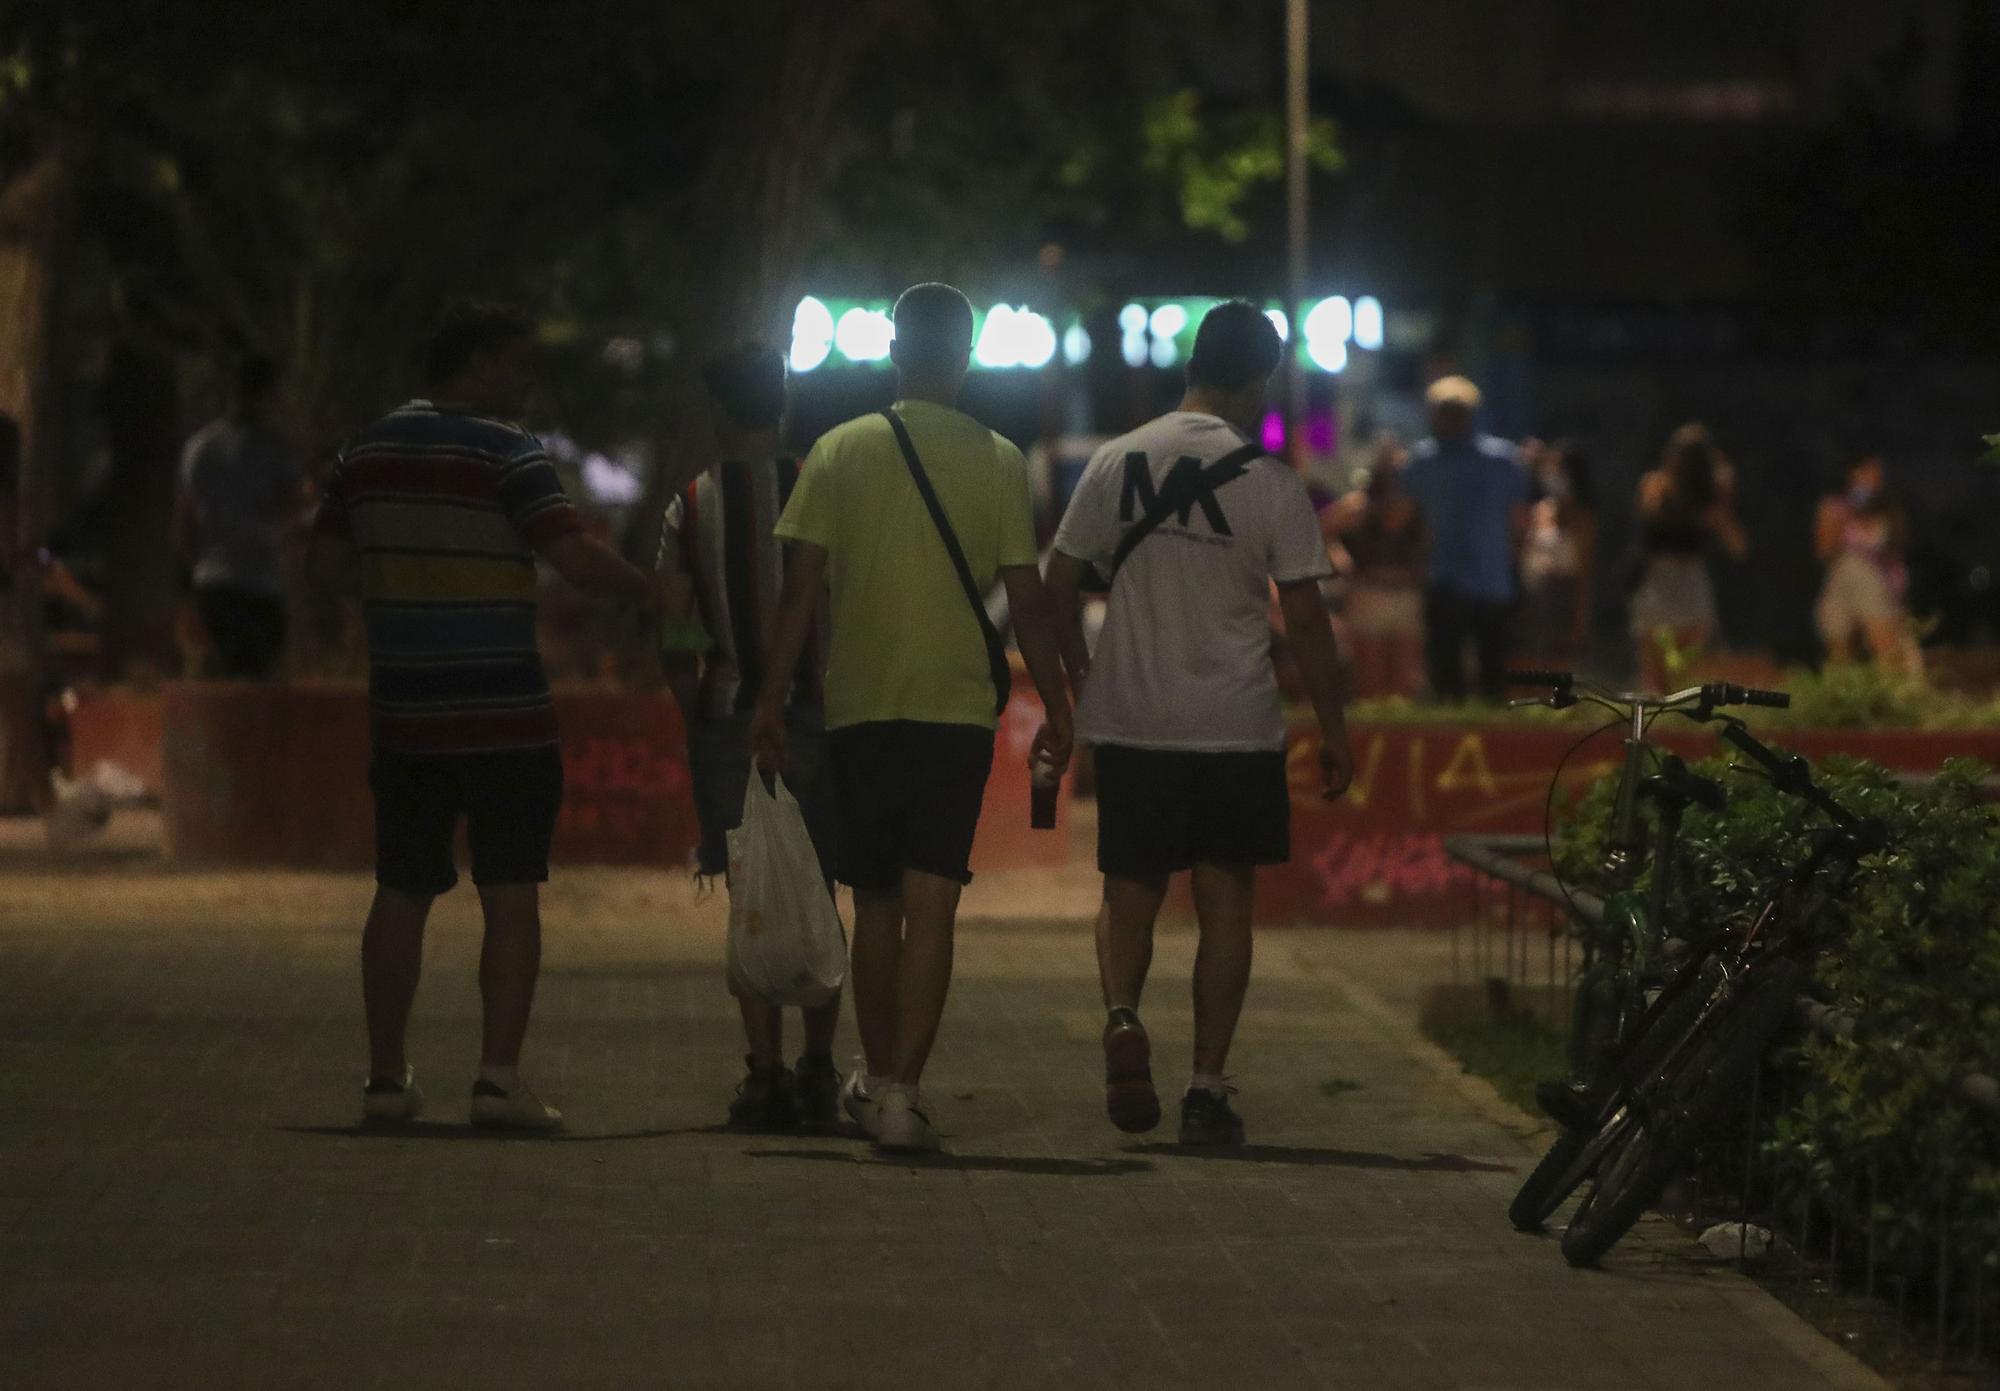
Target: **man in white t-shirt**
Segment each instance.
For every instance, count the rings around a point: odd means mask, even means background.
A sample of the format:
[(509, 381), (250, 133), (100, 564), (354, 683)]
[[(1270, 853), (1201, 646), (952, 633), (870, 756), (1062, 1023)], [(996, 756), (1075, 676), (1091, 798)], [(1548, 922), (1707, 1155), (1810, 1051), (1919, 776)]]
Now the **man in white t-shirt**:
[[(1317, 583), (1331, 568), (1306, 487), (1291, 469), (1254, 446), (1283, 344), (1263, 312), (1234, 300), (1211, 309), (1198, 330), (1181, 407), (1102, 447), (1081, 479), (1059, 529), (1048, 575), (1074, 680), (1083, 687), (1076, 736), (1095, 748), (1105, 900), (1098, 924), (1098, 956), (1108, 1018), (1104, 1035), (1108, 1115), (1123, 1131), (1150, 1131), (1161, 1118), (1147, 1036), (1136, 1013), (1151, 957), (1153, 927), (1172, 874), (1190, 870), (1201, 938), (1195, 965), (1194, 1074), (1183, 1102), (1179, 1137), (1183, 1144), (1241, 1144), (1244, 1132), (1223, 1073), (1249, 979), (1254, 869), (1290, 858), (1285, 718), (1270, 656), (1269, 593), (1275, 582), (1287, 633), (1320, 725), (1326, 797), (1344, 792), (1352, 773), (1332, 632)], [(1079, 591), (1088, 566), (1111, 581), (1106, 622), (1091, 659), (1083, 656)]]

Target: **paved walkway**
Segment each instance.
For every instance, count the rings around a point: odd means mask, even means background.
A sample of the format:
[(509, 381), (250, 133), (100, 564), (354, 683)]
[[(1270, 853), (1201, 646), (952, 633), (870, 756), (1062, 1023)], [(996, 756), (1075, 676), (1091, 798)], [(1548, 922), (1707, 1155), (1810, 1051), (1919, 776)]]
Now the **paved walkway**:
[[(28, 853), (0, 852), (0, 1387), (902, 1387), (1751, 1388), (1879, 1387), (1880, 1383), (1732, 1273), (1693, 1265), (1658, 1227), (1598, 1273), (1569, 1272), (1551, 1241), (1511, 1234), (1501, 1210), (1530, 1152), (1525, 1123), (1417, 1040), (1396, 1007), (1343, 971), (1354, 937), (1321, 931), (1266, 934), (1237, 1062), (1253, 1148), (1225, 1159), (1129, 1141), (1100, 1119), (1086, 877), (989, 877), (976, 886), (961, 939), (960, 973), (929, 1089), (950, 1153), (933, 1163), (885, 1163), (852, 1141), (745, 1138), (713, 1127), (738, 1072), (738, 1042), (718, 968), (722, 908), (657, 875), (570, 873), (552, 893), (545, 979), (528, 1071), (575, 1127), (564, 1141), (485, 1141), (459, 1125), (474, 1058), (476, 928), (464, 893), (441, 909), (412, 1043), (436, 1118), (412, 1137), (378, 1138), (352, 1130), (359, 1062), (355, 927), (369, 888), (356, 877), (167, 874), (139, 855), (89, 872), (51, 873)], [(1187, 933), (1162, 940), (1150, 1013), (1166, 1082), (1185, 1077)], [(1384, 938), (1358, 953), (1383, 972)]]

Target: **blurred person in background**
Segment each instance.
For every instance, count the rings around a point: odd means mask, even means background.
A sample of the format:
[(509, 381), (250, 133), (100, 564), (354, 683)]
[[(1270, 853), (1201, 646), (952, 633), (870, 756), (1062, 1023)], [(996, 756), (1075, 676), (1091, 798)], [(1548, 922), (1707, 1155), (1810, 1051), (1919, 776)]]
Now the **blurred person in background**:
[(280, 555), (287, 527), (297, 518), (308, 496), (305, 479), (293, 450), (273, 419), (279, 371), (268, 358), (252, 355), (240, 363), (229, 411), (193, 435), (184, 448), (175, 523), (176, 547), (183, 564), (191, 567), (195, 604), (215, 656), (210, 674), (227, 679), (267, 680), (273, 675), (285, 648), (286, 607)]
[(1349, 495), (1339, 508), (1339, 534), (1352, 565), (1346, 596), (1345, 619), (1351, 646), (1354, 690), (1357, 697), (1416, 697), (1422, 681), (1424, 630), (1423, 616), (1427, 542), (1423, 515), (1401, 484), (1407, 453), (1391, 435), (1380, 441), (1364, 487)]
[[(783, 592), (786, 556), (772, 534), (799, 478), (799, 463), (783, 452), (781, 434), (786, 405), (786, 358), (776, 347), (752, 342), (713, 359), (703, 367), (717, 447), (713, 461), (669, 507), (662, 533), (659, 570), (675, 580), (676, 611), (662, 615), (662, 663), (683, 713), (700, 837), (696, 873), (705, 878), (728, 875), (728, 833), (740, 825), (751, 768), (748, 724), (763, 677), (762, 641)], [(795, 1070), (785, 1064), (782, 1008), (752, 994), (738, 999), (747, 1046), (746, 1073), (728, 1109), (730, 1125), (741, 1129), (827, 1133), (839, 1129), (841, 1080), (832, 1056), (841, 998), (802, 1010), (803, 1049)], [(790, 763), (784, 781), (799, 804), (830, 893), (835, 873), (835, 810), (822, 700), (825, 637), (823, 604), (784, 704)]]
[(1822, 499), (1817, 512), (1814, 535), (1815, 555), (1827, 571), (1815, 611), (1816, 624), (1825, 643), (1830, 664), (1852, 662), (1862, 648), (1882, 670), (1914, 674), (1921, 668), (1921, 658), (1906, 600), (1908, 585), (1908, 517), (1889, 488), (1885, 459), (1873, 452), (1858, 456), (1845, 468), (1841, 490)]
[(1715, 590), (1708, 566), (1709, 549), (1716, 544), (1738, 561), (1748, 556), (1748, 540), (1735, 509), (1735, 472), (1704, 425), (1690, 422), (1674, 431), (1664, 449), (1660, 466), (1641, 477), (1637, 498), (1638, 541), (1634, 564), (1636, 582), (1629, 609), (1630, 628), (1638, 651), (1641, 685), (1651, 692), (1664, 692), (1675, 675), (1670, 655), (1702, 650), (1714, 640), (1718, 626)]
[(1462, 376), (1449, 376), (1432, 383), (1425, 394), (1431, 415), (1431, 436), (1417, 444), (1403, 473), (1403, 487), (1420, 508), (1429, 540), (1425, 605), (1426, 651), (1432, 696), (1444, 702), (1465, 700), (1464, 648), (1469, 638), (1476, 651), (1481, 699), (1493, 704), (1503, 700), (1509, 612), (1517, 592), (1517, 552), (1526, 527), (1530, 483), (1509, 442), (1475, 431), (1475, 417), (1482, 399), (1478, 386)]
[(1565, 668), (1587, 655), (1595, 596), (1598, 526), (1590, 464), (1572, 441), (1562, 440), (1550, 445), (1537, 445), (1530, 456), (1530, 469), (1537, 497), (1532, 505), (1521, 560), (1523, 602), (1516, 651), (1542, 665)]

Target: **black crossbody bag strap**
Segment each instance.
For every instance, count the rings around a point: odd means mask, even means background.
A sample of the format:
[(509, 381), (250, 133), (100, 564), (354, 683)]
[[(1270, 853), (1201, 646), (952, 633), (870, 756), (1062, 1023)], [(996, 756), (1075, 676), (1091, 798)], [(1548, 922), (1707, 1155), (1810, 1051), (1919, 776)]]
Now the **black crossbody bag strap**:
[(1004, 644), (988, 613), (963, 551), (921, 462), (904, 422), (892, 409), (881, 412), (891, 426), (913, 481), (928, 510), (975, 616), (986, 648), (991, 678), (995, 689), (995, 716), (1005, 710), (1011, 694), (1012, 676)]
[(1119, 570), (1136, 547), (1171, 516), (1190, 509), (1218, 488), (1243, 474), (1251, 463), (1269, 453), (1260, 444), (1245, 444), (1210, 464), (1192, 477), (1192, 482), (1178, 489), (1170, 485), (1162, 489), (1153, 506), (1123, 536), (1112, 558), (1108, 580), (1114, 581)]

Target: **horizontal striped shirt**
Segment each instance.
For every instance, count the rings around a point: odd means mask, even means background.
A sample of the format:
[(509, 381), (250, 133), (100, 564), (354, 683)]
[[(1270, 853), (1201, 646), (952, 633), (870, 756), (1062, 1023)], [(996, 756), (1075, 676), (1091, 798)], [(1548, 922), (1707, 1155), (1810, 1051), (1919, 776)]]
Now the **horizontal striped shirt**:
[[(797, 461), (781, 458), (754, 462), (726, 461), (700, 474), (676, 500), (662, 535), (660, 569), (676, 566), (693, 581), (699, 632), (687, 630), (662, 638), (667, 651), (699, 651), (703, 658), (699, 716), (712, 719), (751, 709), (763, 683), (763, 638), (779, 607), (785, 574), (781, 546), (772, 533), (798, 479)], [(790, 704), (819, 706), (824, 644), (823, 605), (808, 636), (790, 695)]]
[(371, 667), (370, 698), (375, 747), (393, 752), (438, 754), (509, 750), (552, 745), (558, 739), (554, 706), (536, 645), (536, 553), (581, 524), (541, 443), (519, 426), (417, 400), (396, 410), (354, 438), (342, 452), (325, 491), (315, 531), (353, 544), (359, 556)]

